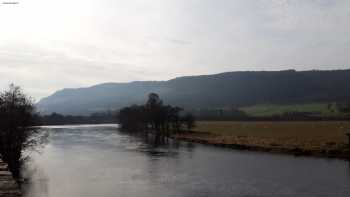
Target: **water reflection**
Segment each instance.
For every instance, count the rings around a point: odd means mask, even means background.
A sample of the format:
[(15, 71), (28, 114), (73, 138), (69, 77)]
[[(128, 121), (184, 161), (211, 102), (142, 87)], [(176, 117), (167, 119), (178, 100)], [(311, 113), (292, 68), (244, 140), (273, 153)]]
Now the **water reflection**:
[(287, 196), (350, 196), (350, 182), (349, 165), (348, 161), (307, 158), (239, 151), (218, 148), (183, 142), (171, 141), (167, 144), (153, 145), (152, 140), (120, 133), (114, 125), (109, 126), (71, 127), (65, 127), (43, 128), (42, 130), (48, 132), (47, 143), (40, 152), (30, 152), (31, 159), (27, 163), (23, 173), (29, 181), (22, 187), (26, 197), (56, 197), (60, 196), (71, 197), (89, 197), (102, 196), (106, 197), (123, 196), (143, 196), (147, 197), (162, 196), (239, 196)]
[(49, 192), (49, 178), (48, 176), (43, 169), (38, 167), (34, 165), (27, 165), (25, 170), (24, 175), (27, 179), (21, 185), (21, 187), (23, 191), (27, 197), (44, 196), (48, 196)]

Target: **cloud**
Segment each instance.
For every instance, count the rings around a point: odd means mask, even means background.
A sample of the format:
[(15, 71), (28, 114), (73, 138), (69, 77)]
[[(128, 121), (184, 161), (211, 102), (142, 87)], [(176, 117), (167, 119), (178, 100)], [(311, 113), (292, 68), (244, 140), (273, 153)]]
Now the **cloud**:
[(63, 1), (45, 0), (20, 1), (18, 6), (0, 7), (0, 22), (1, 26), (0, 39), (0, 88), (4, 88), (11, 82), (17, 83), (38, 99), (62, 88), (87, 86), (110, 81), (123, 82), (137, 80), (164, 80), (183, 75), (206, 74), (238, 70), (318, 69), (350, 68), (350, 57), (347, 53), (350, 49), (350, 28), (347, 23), (350, 19), (350, 2), (346, 0), (315, 0), (311, 1), (297, 0), (222, 0), (218, 1), (206, 0), (156, 0), (149, 2), (138, 0), (102, 0), (97, 2), (90, 0)]
[(176, 39), (172, 39), (171, 38), (167, 39), (168, 41), (174, 43), (174, 44), (183, 45), (187, 45), (191, 44), (191, 42), (184, 40)]

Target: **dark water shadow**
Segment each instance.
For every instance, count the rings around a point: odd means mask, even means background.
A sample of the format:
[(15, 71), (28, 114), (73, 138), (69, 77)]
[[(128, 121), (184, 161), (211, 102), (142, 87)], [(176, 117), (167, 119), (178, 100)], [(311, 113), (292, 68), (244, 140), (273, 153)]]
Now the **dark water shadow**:
[(27, 164), (31, 162), (31, 157), (30, 155), (34, 152), (40, 154), (41, 154), (44, 148), (49, 142), (49, 131), (40, 129), (37, 129), (36, 132), (31, 135), (28, 141), (28, 145), (23, 151), (21, 160), (21, 164), (18, 168), (19, 174), (18, 182), (21, 189), (23, 190), (27, 186), (25, 185), (30, 184), (30, 178), (32, 174), (38, 174), (35, 172), (39, 169), (32, 168), (31, 170), (27, 169)]
[(27, 161), (24, 167), (26, 169), (22, 171), (22, 176), (25, 177), (23, 182), (21, 184), (21, 189), (23, 194), (26, 194), (25, 197), (36, 197), (36, 195), (43, 196), (48, 196), (49, 194), (49, 176), (44, 172), (46, 171), (42, 169), (37, 166), (29, 164), (33, 161)]
[(146, 135), (140, 134), (129, 133), (118, 131), (120, 133), (124, 135), (130, 136), (137, 140), (137, 141), (141, 142), (140, 146), (136, 149), (136, 151), (141, 152), (145, 154), (151, 158), (164, 157), (171, 157), (173, 158), (178, 157), (180, 148), (181, 149), (183, 149), (190, 153), (196, 148), (195, 144), (190, 142), (186, 142), (175, 140), (171, 138), (165, 138), (162, 140), (157, 140), (157, 137), (151, 134)]

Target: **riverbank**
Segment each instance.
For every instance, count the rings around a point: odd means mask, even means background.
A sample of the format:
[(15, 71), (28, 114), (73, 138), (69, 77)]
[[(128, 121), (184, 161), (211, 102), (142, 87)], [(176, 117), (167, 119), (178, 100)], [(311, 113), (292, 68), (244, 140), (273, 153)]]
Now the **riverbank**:
[(9, 171), (6, 163), (4, 163), (0, 158), (0, 196), (3, 197), (20, 197), (22, 196), (18, 185), (17, 183), (12, 176), (11, 172)]
[(350, 122), (256, 122), (208, 121), (206, 122), (199, 122), (195, 131), (181, 134), (174, 135), (175, 139), (199, 143), (242, 150), (263, 151), (263, 152), (282, 153), (297, 155), (350, 159), (350, 149), (347, 144), (346, 131), (350, 126)]

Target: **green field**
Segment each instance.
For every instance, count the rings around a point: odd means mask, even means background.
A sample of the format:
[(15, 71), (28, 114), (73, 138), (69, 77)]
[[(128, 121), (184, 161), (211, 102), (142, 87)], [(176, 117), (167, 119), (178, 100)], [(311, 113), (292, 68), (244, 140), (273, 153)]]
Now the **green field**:
[(345, 114), (340, 113), (334, 103), (330, 104), (324, 103), (312, 103), (310, 104), (303, 104), (281, 105), (258, 105), (240, 108), (240, 110), (244, 111), (246, 113), (251, 116), (265, 116), (280, 115), (287, 112), (307, 112), (316, 113), (323, 116), (340, 116)]

